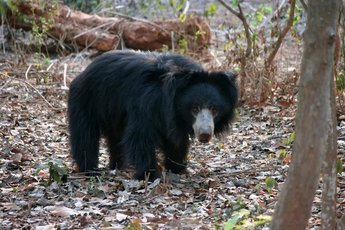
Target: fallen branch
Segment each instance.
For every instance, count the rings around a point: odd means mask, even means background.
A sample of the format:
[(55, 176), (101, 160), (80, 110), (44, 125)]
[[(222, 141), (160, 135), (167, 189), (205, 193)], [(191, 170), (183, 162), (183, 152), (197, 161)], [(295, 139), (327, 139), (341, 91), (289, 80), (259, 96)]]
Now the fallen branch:
[(91, 15), (78, 11), (73, 11), (65, 5), (53, 5), (46, 3), (40, 5), (33, 2), (25, 1), (15, 1), (17, 11), (8, 11), (7, 14), (8, 23), (15, 28), (21, 28), (26, 30), (30, 30), (35, 26), (48, 26), (47, 34), (57, 40), (84, 47), (89, 47), (94, 48), (100, 51), (105, 51), (122, 48), (122, 40), (127, 48), (146, 50), (155, 50), (173, 46), (171, 36), (172, 31), (175, 38), (174, 43), (178, 44), (179, 40), (183, 39), (188, 42), (188, 48), (195, 50), (208, 47), (211, 39), (211, 31), (209, 26), (205, 21), (198, 17), (189, 17), (183, 22), (177, 19), (165, 20), (155, 20), (151, 21), (125, 16), (107, 18), (96, 15)]

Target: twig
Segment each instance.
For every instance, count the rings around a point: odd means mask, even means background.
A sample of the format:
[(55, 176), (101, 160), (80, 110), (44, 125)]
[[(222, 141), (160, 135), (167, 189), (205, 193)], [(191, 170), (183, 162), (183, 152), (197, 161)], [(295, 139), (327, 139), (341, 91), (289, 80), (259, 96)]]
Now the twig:
[(142, 22), (157, 28), (163, 31), (169, 35), (170, 35), (170, 32), (164, 28), (153, 22), (147, 20), (134, 17), (133, 17), (119, 13), (113, 13), (113, 14), (118, 16), (129, 20)]
[(5, 42), (4, 29), (4, 22), (5, 18), (3, 14), (1, 17), (1, 27), (0, 36), (1, 40), (0, 38), (2, 44), (3, 54), (6, 54)]
[(167, 159), (171, 162), (179, 166), (186, 167), (187, 164), (185, 163), (180, 163), (175, 161), (168, 157)]
[[(10, 83), (13, 79), (14, 78), (10, 78), (6, 80), (0, 88), (0, 91), (4, 89), (8, 83)], [(0, 73), (3, 75), (5, 74)]]
[(245, 34), (247, 42), (247, 47), (245, 55), (245, 57), (247, 57), (251, 54), (252, 48), (252, 41), (250, 31), (250, 27), (246, 19), (246, 18), (243, 13), (242, 8), (239, 2), (238, 3), (239, 13), (240, 19), (242, 22), (245, 30)]
[(48, 67), (46, 70), (48, 72), (54, 64), (56, 62), (52, 62)]
[(119, 41), (117, 45), (116, 43), (116, 47), (118, 47), (119, 43), (120, 43), (122, 51), (123, 50), (127, 49), (126, 48), (125, 42), (122, 35), (123, 33), (122, 29), (121, 32), (119, 35), (115, 35), (118, 37), (118, 41)]
[(68, 88), (66, 83), (67, 75), (67, 63), (64, 63), (64, 67), (63, 78), (63, 84), (64, 84), (62, 88), (67, 90)]
[[(7, 71), (9, 72), (5, 72), (8, 74), (4, 76), (6, 76), (11, 75), (20, 76), (26, 73), (23, 71)], [(40, 73), (38, 74), (50, 73), (50, 71), (44, 70), (31, 70), (33, 71), (29, 71), (29, 73)], [(68, 73), (73, 73), (78, 74), (82, 71), (78, 71), (72, 70)], [(4, 75), (4, 74), (0, 72), (0, 74)]]
[(79, 35), (74, 36), (73, 39), (75, 39), (83, 35), (91, 32), (106, 26), (110, 25), (114, 25), (116, 22), (114, 21), (110, 21), (112, 22), (108, 22), (92, 28), (83, 32), (78, 34)]
[(32, 66), (32, 64), (30, 64), (25, 73), (25, 79), (28, 80), (28, 74)]
[(260, 28), (267, 24), (268, 21), (275, 21), (279, 19), (280, 17), (280, 16), (285, 8), (284, 7), (286, 3), (286, 2), (287, 1), (283, 0), (279, 5), (276, 10), (277, 11), (273, 12), (272, 16), (266, 20), (264, 20), (260, 27)]
[(23, 82), (29, 86), (44, 100), (51, 108), (51, 109), (56, 110), (62, 110), (65, 108), (57, 108), (52, 105), (39, 91), (39, 90), (35, 88), (32, 84), (25, 80), (19, 79), (15, 79), (20, 81)]
[(261, 168), (256, 168), (241, 170), (233, 172), (227, 172), (226, 175), (233, 176), (235, 176), (245, 174), (250, 174), (259, 172), (270, 171), (274, 169), (276, 169), (279, 167), (275, 166), (270, 166), (268, 167), (269, 166)]
[(171, 31), (171, 43), (172, 47), (171, 45), (172, 49), (172, 52), (175, 52), (175, 48), (174, 37), (174, 33), (175, 32)]
[(240, 18), (239, 13), (240, 12), (238, 12), (232, 8), (229, 4), (226, 3), (222, 0), (217, 0), (226, 8), (233, 14), (239, 18)]
[(182, 14), (186, 15), (188, 11), (190, 6), (190, 2), (188, 1), (186, 1), (186, 4), (182, 13)]

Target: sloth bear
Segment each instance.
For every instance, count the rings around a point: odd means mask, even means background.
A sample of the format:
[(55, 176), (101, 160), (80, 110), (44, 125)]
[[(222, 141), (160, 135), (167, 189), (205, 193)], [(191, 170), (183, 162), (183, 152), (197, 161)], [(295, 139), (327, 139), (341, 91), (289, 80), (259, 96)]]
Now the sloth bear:
[(230, 72), (209, 72), (192, 60), (182, 56), (173, 54), (160, 54), (152, 52), (118, 51), (111, 51), (98, 57), (78, 76), (73, 80), (70, 86), (68, 102), (68, 114), (71, 150), (73, 158), (81, 172), (91, 171), (97, 169), (99, 154), (99, 143), (101, 135), (105, 136), (110, 155), (110, 169), (134, 166), (136, 179), (143, 179), (148, 172), (151, 180), (159, 176), (155, 151), (157, 147), (163, 152), (166, 170), (181, 174), (186, 168), (186, 163), (189, 146), (189, 136), (194, 136), (201, 142), (207, 142), (215, 135), (227, 131), (234, 116), (234, 112), (238, 97), (238, 92), (236, 84), (236, 75)]

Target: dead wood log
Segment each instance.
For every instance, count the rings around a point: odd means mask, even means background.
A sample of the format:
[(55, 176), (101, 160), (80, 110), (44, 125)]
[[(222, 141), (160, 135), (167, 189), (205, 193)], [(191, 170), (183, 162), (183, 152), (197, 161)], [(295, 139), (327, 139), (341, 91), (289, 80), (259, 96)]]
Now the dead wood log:
[[(189, 17), (183, 22), (177, 19), (165, 20), (157, 20), (149, 21), (127, 17), (113, 17), (109, 18), (96, 15), (91, 15), (78, 11), (74, 11), (64, 5), (55, 5), (49, 4), (39, 5), (34, 2), (24, 1), (16, 1), (16, 6), (17, 10), (8, 12), (7, 16), (9, 24), (16, 28), (22, 28), (26, 30), (31, 30), (34, 25), (41, 25), (43, 17), (45, 22), (49, 27), (47, 33), (52, 37), (64, 42), (75, 44), (82, 47), (87, 47), (94, 48), (100, 51), (105, 51), (122, 48), (123, 45), (128, 48), (146, 50), (155, 50), (167, 47), (172, 48), (172, 41), (177, 45), (179, 40), (184, 39), (187, 43), (187, 48), (194, 49), (192, 50), (208, 47), (210, 43), (211, 35), (210, 27), (207, 22), (198, 17)], [(174, 36), (171, 35), (173, 31)]]

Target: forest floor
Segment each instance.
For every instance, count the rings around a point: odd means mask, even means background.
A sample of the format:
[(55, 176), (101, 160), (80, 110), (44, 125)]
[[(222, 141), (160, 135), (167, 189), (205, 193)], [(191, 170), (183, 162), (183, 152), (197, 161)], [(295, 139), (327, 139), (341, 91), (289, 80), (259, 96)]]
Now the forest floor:
[[(29, 63), (37, 63), (32, 59), (24, 58), (26, 65), (8, 56), (0, 59), (1, 74), (0, 79), (0, 229), (85, 229), (185, 229), (228, 229), (235, 224), (241, 229), (267, 229), (277, 201), (277, 197), (282, 188), (291, 159), (294, 125), (295, 105), (284, 107), (269, 105), (258, 107), (241, 106), (238, 110), (238, 115), (230, 134), (221, 139), (214, 139), (210, 144), (203, 144), (193, 141), (189, 156), (188, 174), (182, 175), (167, 174), (164, 179), (149, 183), (130, 179), (129, 172), (106, 169), (107, 156), (106, 148), (102, 147), (101, 166), (103, 173), (100, 177), (90, 178), (74, 172), (69, 148), (66, 115), (66, 100), (67, 90), (63, 84), (63, 73), (64, 63), (77, 63), (74, 68), (68, 70), (69, 81), (81, 71), (90, 62), (86, 59), (73, 56), (65, 59), (50, 60), (46, 63), (34, 64), (29, 68)], [(337, 188), (337, 216), (345, 212), (345, 174), (338, 175)], [(321, 187), (320, 183), (314, 202), (308, 229), (316, 229), (320, 222)], [(345, 141), (339, 139), (339, 158), (345, 161)], [(340, 122), (338, 128), (340, 137), (345, 135), (345, 122)], [(64, 169), (67, 169), (67, 180), (58, 184), (59, 175), (65, 176)], [(50, 174), (56, 174), (53, 181), (49, 183)]]

